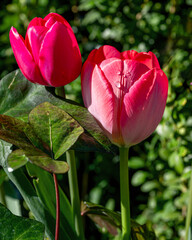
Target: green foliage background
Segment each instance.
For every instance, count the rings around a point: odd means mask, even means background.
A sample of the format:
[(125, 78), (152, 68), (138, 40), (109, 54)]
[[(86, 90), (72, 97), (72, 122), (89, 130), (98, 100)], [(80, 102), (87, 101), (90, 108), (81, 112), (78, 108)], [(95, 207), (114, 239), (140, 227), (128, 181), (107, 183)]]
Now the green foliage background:
[[(188, 190), (188, 182), (190, 174), (192, 159), (192, 88), (191, 84), (192, 68), (192, 0), (166, 0), (162, 1), (140, 0), (73, 0), (69, 1), (53, 0), (2, 0), (0, 11), (0, 74), (1, 78), (18, 67), (12, 52), (9, 41), (9, 31), (11, 26), (15, 27), (20, 34), (24, 36), (28, 24), (33, 17), (45, 17), (49, 12), (57, 12), (66, 18), (72, 26), (78, 41), (84, 62), (91, 50), (105, 44), (113, 45), (120, 51), (131, 49), (139, 51), (153, 51), (157, 56), (163, 69), (169, 78), (169, 94), (164, 116), (155, 133), (145, 141), (131, 148), (129, 164), (130, 168), (131, 190), (131, 207), (132, 217), (142, 224), (151, 221), (159, 240), (170, 239), (178, 240), (183, 239), (187, 200), (189, 195)], [(108, 154), (80, 153), (77, 155), (80, 191), (82, 199), (101, 204), (111, 209), (120, 210), (119, 197), (119, 158)], [(67, 97), (82, 103), (81, 93), (80, 78), (66, 86)], [(88, 240), (101, 239), (109, 239), (108, 233), (100, 234), (96, 227), (86, 217), (86, 236)], [(67, 181), (66, 176), (60, 176), (60, 185)], [(1, 173), (1, 177), (5, 178), (5, 174)], [(25, 210), (24, 215), (29, 213)]]

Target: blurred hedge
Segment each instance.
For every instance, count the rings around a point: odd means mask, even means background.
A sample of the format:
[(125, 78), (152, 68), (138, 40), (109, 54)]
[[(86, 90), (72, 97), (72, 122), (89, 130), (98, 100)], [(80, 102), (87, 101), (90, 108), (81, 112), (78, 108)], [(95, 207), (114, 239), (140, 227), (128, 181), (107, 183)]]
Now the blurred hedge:
[[(169, 95), (167, 105), (163, 119), (154, 134), (141, 144), (131, 148), (130, 155), (130, 174), (132, 184), (131, 193), (132, 217), (137, 219), (141, 224), (151, 220), (159, 240), (169, 239), (180, 240), (184, 234), (184, 227), (188, 194), (188, 181), (190, 173), (192, 160), (192, 117), (191, 113), (192, 105), (192, 98), (190, 82), (192, 82), (192, 0), (166, 0), (162, 1), (138, 0), (96, 0), (63, 1), (55, 0), (5, 0), (1, 2), (0, 17), (0, 73), (2, 77), (17, 67), (9, 42), (9, 30), (12, 25), (24, 36), (29, 21), (35, 16), (44, 17), (51, 11), (62, 15), (70, 22), (76, 35), (84, 61), (91, 50), (105, 44), (113, 45), (120, 51), (131, 49), (139, 51), (153, 51), (159, 59), (162, 67), (169, 79)], [(116, 156), (88, 153), (78, 155), (79, 165), (79, 178), (82, 183), (82, 198), (105, 205), (111, 209), (119, 210), (119, 187), (118, 157)], [(80, 79), (78, 79), (66, 87), (68, 97), (82, 102), (81, 96)], [(108, 239), (107, 233), (101, 236), (96, 230), (92, 223), (86, 229), (87, 239)]]

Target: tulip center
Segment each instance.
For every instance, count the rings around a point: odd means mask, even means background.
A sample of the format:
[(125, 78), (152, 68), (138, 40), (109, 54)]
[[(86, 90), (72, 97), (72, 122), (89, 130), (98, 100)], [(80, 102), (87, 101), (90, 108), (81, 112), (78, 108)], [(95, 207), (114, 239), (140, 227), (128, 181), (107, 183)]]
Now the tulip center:
[(116, 87), (124, 92), (125, 92), (129, 89), (132, 84), (131, 73), (127, 71), (125, 74), (123, 71), (118, 71), (117, 74), (118, 75), (120, 76), (120, 81), (117, 80), (115, 83)]
[(111, 59), (104, 60), (100, 65), (100, 67), (104, 74), (106, 79), (110, 84), (113, 90), (114, 98), (113, 119), (114, 119), (113, 123), (113, 127), (112, 134), (114, 142), (119, 142), (122, 146), (124, 141), (123, 141), (121, 125), (120, 123), (121, 121), (121, 113), (123, 108), (124, 102), (124, 96), (129, 93), (130, 90), (135, 83), (145, 72), (149, 70), (150, 69), (143, 64), (142, 64), (134, 60), (127, 59), (125, 60), (115, 58), (111, 58)]
[(114, 92), (116, 96), (116, 113), (115, 113), (117, 120), (116, 122), (118, 131), (117, 130), (117, 134), (115, 137), (118, 143), (121, 143), (123, 146), (123, 140), (122, 135), (120, 122), (124, 96), (129, 90), (133, 83), (132, 75), (131, 74), (128, 70), (124, 68), (124, 64), (121, 64), (121, 70), (116, 72), (116, 79), (118, 79), (114, 82), (116, 87), (116, 91), (114, 88)]

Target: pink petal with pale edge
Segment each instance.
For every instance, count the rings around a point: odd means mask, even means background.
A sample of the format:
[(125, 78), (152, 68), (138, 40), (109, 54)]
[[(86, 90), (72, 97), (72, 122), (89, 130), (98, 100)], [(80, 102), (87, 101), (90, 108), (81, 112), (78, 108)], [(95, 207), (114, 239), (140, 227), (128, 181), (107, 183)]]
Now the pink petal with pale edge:
[(114, 101), (114, 96), (112, 88), (103, 75), (101, 70), (98, 67), (98, 66), (88, 61), (84, 67), (83, 66), (82, 77), (82, 93), (85, 106), (87, 107), (89, 111), (95, 118), (96, 119), (103, 130), (110, 139), (112, 134), (114, 121), (113, 117)]
[(134, 83), (145, 73), (150, 69), (143, 64), (133, 60), (125, 60), (114, 58), (109, 58), (111, 59), (104, 60), (100, 65), (101, 70), (102, 70), (105, 77), (111, 86), (113, 90), (114, 95), (114, 100), (113, 125), (112, 137), (111, 138), (117, 143), (121, 144), (123, 141), (121, 135), (120, 119), (123, 101), (125, 94), (130, 91), (129, 90)]
[(166, 76), (162, 70), (153, 69), (149, 71), (140, 78), (131, 88), (129, 92), (125, 95), (124, 100), (124, 104), (122, 109), (121, 118), (121, 130), (124, 141), (126, 146), (134, 145), (142, 141), (152, 134), (161, 120), (165, 108), (167, 96), (168, 88), (168, 80)]
[(32, 56), (26, 47), (23, 39), (21, 35), (19, 35), (16, 29), (12, 27), (10, 31), (9, 38), (10, 36), (10, 41), (13, 51), (14, 54), (19, 67), (21, 70), (24, 76), (30, 81), (34, 83), (38, 83), (44, 85), (45, 85), (44, 79), (42, 77), (38, 67), (35, 63), (33, 58)]
[(111, 59), (104, 60), (99, 66), (103, 72), (108, 81), (111, 85), (116, 96), (117, 97), (119, 97), (120, 93), (118, 93), (124, 91), (124, 94), (128, 92), (130, 87), (146, 72), (150, 69), (149, 68), (143, 64), (133, 60), (125, 60), (114, 58), (109, 58)]
[(50, 86), (58, 87), (63, 86), (76, 79), (80, 73), (81, 69), (81, 56), (80, 52), (74, 33), (72, 32), (61, 23), (55, 21), (55, 24), (50, 28), (45, 37), (42, 43), (39, 55), (39, 66), (42, 74)]

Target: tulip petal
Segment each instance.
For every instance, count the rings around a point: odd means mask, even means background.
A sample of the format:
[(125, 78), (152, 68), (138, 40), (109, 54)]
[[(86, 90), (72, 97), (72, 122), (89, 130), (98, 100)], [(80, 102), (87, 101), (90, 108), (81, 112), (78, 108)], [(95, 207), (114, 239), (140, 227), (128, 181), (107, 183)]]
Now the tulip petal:
[(39, 55), (39, 66), (42, 74), (48, 83), (52, 86), (56, 87), (63, 86), (76, 79), (80, 73), (81, 69), (81, 56), (77, 42), (74, 33), (72, 32), (61, 23), (55, 22), (53, 26), (49, 30), (46, 35), (42, 43)]
[(28, 29), (34, 26), (45, 26), (46, 21), (44, 19), (37, 17), (36, 17), (32, 19), (29, 24), (27, 30), (28, 32)]
[(158, 60), (156, 56), (153, 52), (149, 52), (147, 53), (151, 56), (152, 62), (152, 67), (155, 68), (160, 68), (160, 66)]
[(97, 65), (95, 65), (91, 62), (87, 61), (87, 62), (84, 66), (82, 72), (82, 93), (85, 106), (88, 108), (89, 112), (93, 115), (108, 137), (111, 138), (111, 135), (113, 131), (113, 127), (114, 121), (113, 117), (114, 113), (114, 96), (113, 91), (110, 84), (108, 82)]
[(38, 66), (36, 65), (32, 56), (28, 49), (27, 49), (25, 45), (24, 40), (21, 35), (20, 36), (16, 29), (12, 27), (10, 31), (10, 42), (17, 62), (24, 76), (30, 81), (34, 83), (39, 83), (45, 85), (45, 83), (39, 70)]
[(145, 65), (133, 60), (124, 60), (115, 58), (112, 58), (105, 60), (99, 65), (103, 73), (103, 74), (110, 84), (113, 90), (115, 96), (114, 100), (115, 102), (114, 107), (114, 111), (113, 122), (114, 120), (113, 129), (113, 142), (119, 143), (124, 141), (121, 137), (120, 130), (120, 117), (124, 95), (128, 92), (131, 86), (145, 73), (149, 70), (149, 68), (145, 66)]
[(134, 60), (136, 56), (138, 53), (137, 51), (133, 50), (127, 50), (129, 51), (125, 51), (121, 53), (122, 58), (125, 59), (130, 59)]
[(62, 23), (68, 28), (72, 30), (72, 29), (69, 23), (60, 15), (56, 13), (50, 13), (44, 18), (44, 22), (45, 20), (46, 22), (45, 26), (49, 28), (53, 25), (56, 21)]
[(117, 49), (113, 47), (108, 45), (105, 45), (103, 46), (98, 49), (96, 49), (91, 52), (88, 57), (88, 60), (94, 62), (95, 64), (99, 64), (100, 63), (104, 60), (110, 58), (121, 58), (121, 54)]
[(135, 57), (135, 60), (139, 61), (139, 62), (144, 64), (150, 68), (151, 69), (157, 67), (155, 68), (160, 68), (159, 62), (158, 61), (154, 53), (150, 52), (149, 53), (141, 52), (142, 53), (138, 53)]
[(107, 78), (111, 85), (113, 89), (115, 95), (118, 99), (121, 95), (122, 96), (121, 92), (123, 92), (123, 95), (128, 92), (130, 87), (146, 72), (150, 69), (143, 64), (133, 60), (127, 60), (129, 59), (123, 60), (114, 58), (110, 58), (110, 59), (105, 60), (99, 65), (105, 76)]
[(30, 28), (29, 28), (26, 35), (26, 39), (25, 41), (26, 45), (30, 51), (33, 56), (35, 61), (38, 66), (39, 62), (39, 53), (41, 46), (43, 40), (48, 30), (49, 29), (43, 26), (34, 26)]
[(126, 146), (134, 145), (142, 141), (154, 132), (162, 117), (166, 103), (168, 88), (168, 80), (166, 76), (162, 70), (153, 69), (141, 76), (141, 77), (130, 89), (130, 91), (125, 95), (121, 115), (121, 130), (124, 141)]
[(157, 67), (155, 68), (160, 68), (159, 62), (158, 62), (157, 58), (153, 52), (143, 52), (139, 53), (134, 50), (127, 50), (129, 51), (125, 51), (121, 53), (123, 59), (130, 59), (135, 60), (146, 65), (147, 67), (151, 69)]

